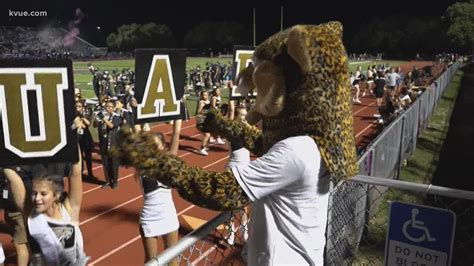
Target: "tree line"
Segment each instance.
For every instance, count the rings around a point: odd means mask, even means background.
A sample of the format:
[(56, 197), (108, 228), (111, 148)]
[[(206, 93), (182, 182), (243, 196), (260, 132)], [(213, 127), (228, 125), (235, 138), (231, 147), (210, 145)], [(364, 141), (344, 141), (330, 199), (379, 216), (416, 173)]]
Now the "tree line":
[[(468, 2), (459, 2), (449, 6), (443, 17), (423, 17), (401, 14), (380, 18), (376, 17), (361, 26), (355, 31), (344, 36), (344, 42), (348, 51), (358, 53), (383, 53), (387, 56), (395, 58), (412, 57), (417, 54), (432, 55), (444, 52), (474, 53), (474, 0)], [(145, 24), (129, 24), (118, 27), (116, 31), (107, 36), (107, 45), (111, 50), (132, 51), (136, 48), (158, 48), (185, 47), (189, 49), (211, 49), (215, 51), (231, 51), (233, 44), (252, 44), (252, 33), (250, 28), (234, 21), (226, 21), (216, 22), (204, 21), (189, 29), (182, 41), (178, 41), (169, 26), (152, 22)]]

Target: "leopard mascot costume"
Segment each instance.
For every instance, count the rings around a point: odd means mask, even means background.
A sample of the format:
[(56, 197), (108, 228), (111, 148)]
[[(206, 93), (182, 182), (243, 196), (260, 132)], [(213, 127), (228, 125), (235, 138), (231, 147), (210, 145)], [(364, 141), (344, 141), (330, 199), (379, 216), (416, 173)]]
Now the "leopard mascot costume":
[[(342, 26), (338, 21), (319, 25), (298, 25), (271, 36), (257, 47), (253, 56), (253, 63), (241, 72), (237, 80), (238, 88), (244, 96), (254, 87), (257, 91), (256, 103), (247, 114), (247, 124), (227, 119), (216, 110), (197, 117), (197, 125), (200, 130), (219, 134), (231, 141), (238, 140), (258, 158), (244, 166), (216, 172), (188, 166), (182, 159), (162, 153), (157, 148), (151, 135), (146, 133), (131, 133), (123, 129), (119, 135), (121, 145), (115, 148), (115, 153), (123, 165), (135, 167), (139, 174), (155, 178), (162, 183), (176, 189), (182, 198), (197, 205), (214, 210), (233, 210), (241, 208), (252, 202), (251, 228), (248, 243), (248, 265), (266, 265), (286, 263), (300, 263), (314, 265), (323, 264), (329, 188), (329, 180), (337, 181), (357, 174), (358, 170), (353, 125), (351, 95), (349, 83), (347, 54), (342, 42)], [(253, 125), (261, 121), (261, 130)]]

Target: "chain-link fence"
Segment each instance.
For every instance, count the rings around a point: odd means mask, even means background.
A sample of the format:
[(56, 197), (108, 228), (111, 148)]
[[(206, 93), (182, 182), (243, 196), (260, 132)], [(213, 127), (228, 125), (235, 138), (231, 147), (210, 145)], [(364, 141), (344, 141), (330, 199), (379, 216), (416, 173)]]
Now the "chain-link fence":
[[(343, 208), (338, 215), (346, 218), (347, 222), (337, 228), (328, 227), (328, 241), (326, 257), (326, 265), (384, 265), (384, 250), (385, 250), (390, 203), (394, 201), (426, 205), (453, 211), (456, 216), (456, 226), (451, 265), (472, 265), (474, 261), (474, 254), (469, 252), (474, 244), (474, 192), (470, 192), (442, 187), (418, 184), (395, 180), (390, 180), (364, 176), (356, 176), (353, 181), (345, 182), (336, 188), (335, 194), (349, 191), (349, 194), (360, 195), (359, 191), (353, 192), (352, 188), (372, 190), (376, 191), (377, 196), (367, 200), (367, 195), (361, 195), (359, 199), (351, 198), (349, 202), (354, 202), (358, 206), (366, 202), (366, 208), (362, 208), (355, 212), (351, 209)], [(346, 243), (352, 239), (361, 239), (356, 245)], [(365, 217), (364, 223), (356, 222), (358, 217)], [(333, 209), (341, 209), (340, 204), (331, 207)], [(344, 217), (342, 213), (350, 213), (352, 217)], [(352, 251), (357, 250), (357, 255)]]
[[(329, 208), (329, 222), (327, 232), (326, 265), (382, 265), (384, 253), (387, 221), (387, 202), (391, 200), (399, 200), (402, 198), (394, 195), (393, 190), (383, 185), (367, 185), (351, 182), (343, 182), (332, 190)], [(434, 109), (436, 101), (444, 91), (449, 83), (447, 82), (459, 67), (457, 64), (445, 72), (419, 96), (413, 105), (389, 125), (368, 147), (366, 152), (359, 161), (360, 168), (365, 170), (360, 173), (369, 176), (373, 176), (388, 182), (398, 180), (398, 174), (402, 164), (414, 150), (418, 134), (426, 128), (428, 120)], [(408, 197), (408, 202), (423, 202), (423, 198)], [(354, 239), (360, 239), (359, 243), (350, 243)], [(361, 226), (360, 217), (366, 217)], [(340, 217), (344, 217), (342, 222)]]
[[(383, 261), (387, 223), (388, 202), (395, 200), (425, 204), (450, 209), (458, 215), (458, 222), (454, 257), (463, 252), (474, 243), (474, 209), (472, 201), (434, 196), (429, 197), (425, 194), (407, 192), (412, 188), (402, 190), (390, 188), (385, 182), (404, 182), (396, 180), (403, 161), (407, 159), (414, 150), (419, 133), (426, 128), (428, 120), (441, 96), (461, 64), (455, 63), (424, 90), (411, 107), (400, 115), (367, 147), (366, 152), (359, 158), (360, 174), (366, 177), (373, 176), (377, 180), (383, 180), (385, 183), (341, 182), (332, 188), (329, 202), (325, 265), (382, 265)], [(146, 265), (164, 265), (177, 257), (180, 265), (246, 265), (241, 253), (245, 253), (245, 243), (248, 232), (247, 224), (250, 216), (250, 209), (222, 213), (182, 239), (174, 246), (166, 250)], [(453, 265), (465, 265), (468, 260), (459, 258), (461, 264), (456, 264), (457, 259), (453, 258)]]

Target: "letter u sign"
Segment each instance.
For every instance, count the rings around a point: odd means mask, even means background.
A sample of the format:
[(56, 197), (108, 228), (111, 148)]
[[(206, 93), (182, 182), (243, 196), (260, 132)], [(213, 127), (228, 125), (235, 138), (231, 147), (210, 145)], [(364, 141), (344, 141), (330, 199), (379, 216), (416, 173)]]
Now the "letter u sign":
[[(4, 143), (5, 148), (21, 158), (26, 158), (49, 157), (53, 156), (67, 144), (67, 135), (65, 114), (64, 91), (68, 89), (68, 81), (67, 68), (41, 67), (36, 68), (0, 68), (0, 100), (1, 122), (3, 127)], [(32, 135), (31, 114), (37, 114), (39, 134)], [(28, 105), (28, 94), (32, 94), (36, 96), (36, 105)], [(31, 108), (36, 108), (36, 110), (31, 110)]]

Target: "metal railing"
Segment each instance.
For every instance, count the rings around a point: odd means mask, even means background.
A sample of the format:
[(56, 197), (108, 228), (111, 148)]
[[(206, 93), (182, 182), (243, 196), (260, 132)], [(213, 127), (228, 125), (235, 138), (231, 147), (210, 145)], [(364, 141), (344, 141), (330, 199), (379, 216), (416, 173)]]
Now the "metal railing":
[[(456, 62), (439, 76), (415, 101), (409, 108), (402, 113), (378, 135), (359, 158), (360, 174), (347, 181), (342, 181), (332, 187), (329, 202), (325, 261), (325, 265), (348, 265), (355, 263), (379, 265), (376, 258), (383, 257), (383, 246), (380, 242), (385, 240), (387, 200), (402, 200), (413, 199), (417, 202), (425, 200), (420, 198), (420, 193), (447, 197), (442, 207), (449, 208), (459, 203), (470, 205), (467, 209), (468, 213), (460, 216), (470, 217), (474, 198), (474, 192), (456, 190), (435, 186), (411, 183), (397, 180), (402, 164), (414, 151), (419, 133), (425, 129), (429, 118), (461, 63)], [(166, 250), (145, 265), (165, 265), (178, 256), (179, 265), (201, 265), (228, 264), (245, 265), (241, 253), (245, 248), (246, 234), (248, 234), (246, 223), (250, 214), (243, 211), (225, 212), (183, 238), (174, 246)], [(374, 252), (361, 261), (356, 260), (361, 258), (355, 254), (369, 254)], [(466, 237), (465, 243), (474, 241), (474, 237)], [(474, 223), (465, 226), (469, 230), (474, 227)], [(412, 196), (409, 191), (418, 192), (418, 195)], [(424, 203), (434, 205), (440, 201)], [(360, 253), (361, 249), (370, 251)]]

